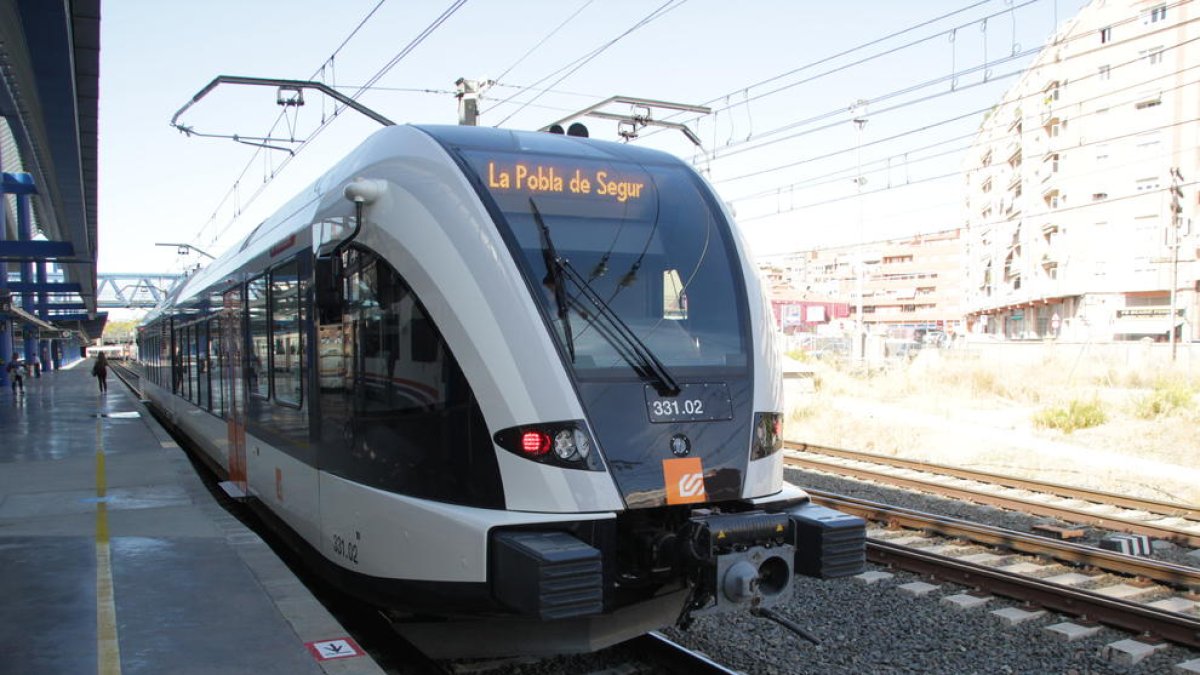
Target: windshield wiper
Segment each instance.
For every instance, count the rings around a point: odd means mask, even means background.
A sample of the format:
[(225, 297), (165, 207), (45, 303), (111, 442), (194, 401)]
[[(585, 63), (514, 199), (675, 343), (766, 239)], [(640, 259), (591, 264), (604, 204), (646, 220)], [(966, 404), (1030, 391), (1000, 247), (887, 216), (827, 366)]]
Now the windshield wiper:
[[(623, 319), (613, 311), (608, 303), (595, 292), (585, 278), (567, 260), (560, 260), (561, 268), (580, 289), (582, 293), (599, 312), (592, 312), (593, 316), (606, 320), (613, 333), (623, 341), (625, 347), (637, 358), (637, 368), (655, 380), (655, 387), (662, 396), (675, 396), (682, 390), (677, 381), (666, 367)], [(615, 342), (607, 331), (598, 331), (610, 341)], [(629, 357), (623, 350), (617, 350), (629, 361)]]
[(569, 315), (569, 308), (564, 287), (562, 281), (562, 265), (554, 247), (549, 231), (533, 199), (529, 198), (532, 213), (539, 230), (542, 256), (547, 272), (542, 284), (550, 285), (553, 291), (557, 310), (557, 314), (563, 327), (564, 339), (572, 363), (575, 363), (575, 354), (574, 341)]
[(666, 367), (628, 325), (572, 266), (570, 262), (558, 256), (553, 245), (549, 229), (531, 197), (530, 202), (532, 214), (539, 229), (543, 259), (547, 269), (547, 276), (543, 283), (553, 284), (558, 315), (563, 322), (568, 349), (574, 362), (574, 346), (569, 320), (569, 308), (562, 280), (565, 272), (567, 277), (578, 286), (581, 292), (598, 311), (588, 313), (606, 321), (611, 331), (597, 331), (616, 348), (618, 353), (638, 371), (654, 380), (655, 388), (661, 395), (674, 396), (681, 392), (681, 387)]

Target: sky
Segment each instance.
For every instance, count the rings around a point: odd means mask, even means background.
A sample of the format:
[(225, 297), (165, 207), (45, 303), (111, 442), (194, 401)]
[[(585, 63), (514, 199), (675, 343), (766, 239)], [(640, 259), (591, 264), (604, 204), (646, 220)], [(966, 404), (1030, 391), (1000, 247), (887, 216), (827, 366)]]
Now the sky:
[[(652, 112), (655, 118), (686, 124), (701, 139), (699, 148), (676, 130), (644, 128), (632, 142), (679, 155), (703, 173), (730, 206), (754, 252), (766, 255), (949, 229), (962, 221), (961, 179), (953, 176), (980, 121), (1055, 30), (1085, 4), (1082, 0), (865, 0), (837, 3), (706, 0), (340, 0), (213, 0), (202, 4), (136, 0), (114, 0), (103, 5), (100, 84), (99, 269), (100, 273), (174, 273), (208, 259), (154, 244), (183, 242), (217, 256), (377, 130), (378, 123), (349, 111), (332, 118), (332, 102), (316, 92), (306, 92), (304, 107), (286, 109), (283, 123), (274, 88), (223, 85), (190, 107), (177, 121), (203, 133), (304, 140), (268, 142), (300, 151), (265, 150), (223, 138), (187, 137), (168, 124), (177, 111), (218, 74), (323, 81), (349, 96), (375, 79), (357, 100), (398, 123), (456, 124), (455, 81), (463, 77), (496, 82), (484, 91), (480, 124), (530, 131), (616, 94), (711, 107), (711, 114)], [(615, 122), (585, 120), (593, 138), (619, 141)]]

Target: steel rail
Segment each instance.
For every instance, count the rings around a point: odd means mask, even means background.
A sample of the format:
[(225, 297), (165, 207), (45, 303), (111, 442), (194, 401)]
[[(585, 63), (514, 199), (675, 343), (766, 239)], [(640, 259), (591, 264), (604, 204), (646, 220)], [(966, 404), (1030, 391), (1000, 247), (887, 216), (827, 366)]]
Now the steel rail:
[(878, 503), (866, 500), (809, 489), (808, 493), (814, 502), (873, 521), (882, 521), (908, 528), (939, 535), (1007, 549), (1020, 553), (1045, 557), (1078, 565), (1088, 565), (1104, 571), (1128, 575), (1194, 590), (1200, 590), (1200, 568), (1191, 567), (1118, 553), (1086, 545), (1072, 543), (957, 519)]
[(1063, 586), (985, 566), (876, 540), (868, 540), (868, 559), (878, 564), (889, 565), (1033, 604), (1055, 611), (1088, 619), (1141, 634), (1147, 634), (1193, 648), (1200, 648), (1200, 618), (1100, 595), (1090, 591)]
[(785, 448), (854, 460), (888, 465), (893, 467), (943, 475), (1013, 488), (1051, 494), (1062, 497), (1113, 505), (1169, 516), (1200, 520), (1200, 507), (1157, 500), (1136, 498), (1109, 492), (1042, 481), (921, 461), (803, 443), (785, 442)]
[(719, 664), (703, 654), (689, 649), (672, 641), (657, 631), (652, 631), (623, 643), (634, 649), (636, 653), (643, 654), (665, 668), (668, 672), (683, 675), (738, 675), (738, 671), (733, 670)]
[[(1110, 515), (1097, 514), (1082, 508), (1050, 504), (1030, 499), (995, 494), (938, 482), (933, 480), (893, 475), (858, 467), (845, 466), (819, 460), (785, 455), (785, 464), (793, 467), (819, 470), (931, 492), (946, 496), (1038, 515), (1050, 517), (1169, 540), (1192, 546), (1200, 546), (1200, 533), (1169, 526), (1157, 525)], [(936, 474), (935, 465), (925, 465), (929, 468), (918, 469)], [(875, 461), (865, 456), (854, 457), (857, 461), (870, 462)], [(973, 480), (984, 483), (989, 482), (980, 473)], [(1176, 515), (1155, 513), (1162, 517), (1181, 517)]]
[(136, 394), (139, 400), (144, 399), (140, 384), (141, 375), (123, 365), (118, 365), (112, 362), (108, 364), (110, 369), (132, 392)]

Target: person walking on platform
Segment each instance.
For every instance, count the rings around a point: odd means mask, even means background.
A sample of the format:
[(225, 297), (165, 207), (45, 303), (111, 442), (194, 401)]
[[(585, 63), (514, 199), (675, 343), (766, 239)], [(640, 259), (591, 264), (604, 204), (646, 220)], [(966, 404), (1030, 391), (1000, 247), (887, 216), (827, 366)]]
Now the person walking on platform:
[(24, 389), (23, 376), (24, 364), (20, 361), (18, 353), (14, 352), (11, 359), (6, 366), (6, 371), (11, 381), (11, 385), (14, 396), (18, 395), (19, 390), (20, 395), (24, 395)]
[(92, 371), (92, 375), (97, 377), (100, 393), (107, 393), (107, 374), (108, 364), (106, 354), (101, 352), (98, 356), (96, 362), (93, 366)]

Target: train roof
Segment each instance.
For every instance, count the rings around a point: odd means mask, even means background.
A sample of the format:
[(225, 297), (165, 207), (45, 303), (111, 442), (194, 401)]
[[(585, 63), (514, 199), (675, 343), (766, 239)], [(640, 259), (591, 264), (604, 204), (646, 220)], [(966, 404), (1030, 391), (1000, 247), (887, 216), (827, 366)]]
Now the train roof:
[(344, 180), (361, 166), (408, 155), (414, 133), (426, 136), (445, 148), (487, 152), (528, 153), (654, 165), (687, 165), (677, 157), (661, 151), (620, 143), (543, 132), (454, 125), (395, 125), (378, 130), (316, 180), (256, 227), (237, 244), (209, 265), (177, 284), (158, 307), (147, 314), (142, 323), (146, 324), (167, 313), (171, 307), (200, 293), (229, 278), (245, 262), (264, 251), (289, 233), (276, 231), (326, 192), (330, 183)]
[(664, 152), (623, 143), (596, 140), (588, 138), (532, 131), (523, 131), (482, 127), (447, 125), (416, 125), (416, 128), (428, 134), (443, 145), (472, 150), (519, 153), (533, 153), (659, 165), (683, 163), (678, 157)]

